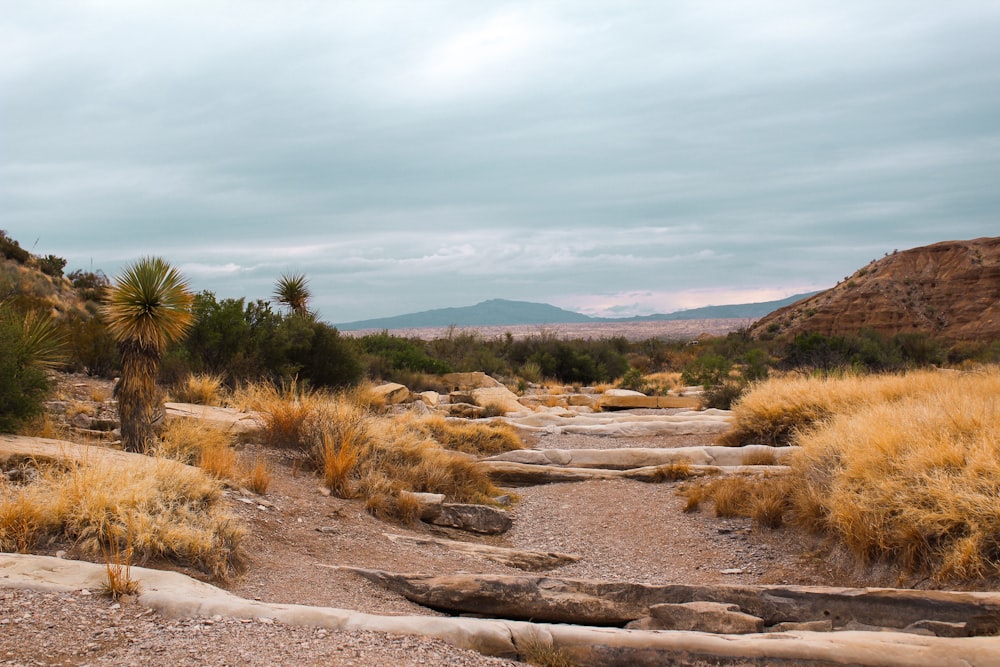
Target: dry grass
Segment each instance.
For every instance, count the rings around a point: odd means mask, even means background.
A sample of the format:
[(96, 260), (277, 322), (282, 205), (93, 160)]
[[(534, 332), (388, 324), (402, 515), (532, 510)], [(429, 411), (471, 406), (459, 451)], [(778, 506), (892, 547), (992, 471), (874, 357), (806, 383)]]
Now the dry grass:
[(232, 436), (224, 430), (206, 425), (198, 420), (188, 419), (171, 419), (163, 432), (156, 450), (156, 455), (176, 460), (189, 465), (196, 465), (218, 479), (238, 480), (241, 476)]
[(109, 536), (108, 544), (102, 546), (106, 568), (106, 578), (102, 585), (101, 593), (117, 601), (125, 596), (137, 594), (140, 590), (140, 583), (131, 577), (131, 570), (134, 553), (134, 547), (132, 541), (132, 529), (131, 525), (125, 525), (124, 548), (119, 547), (122, 537), (120, 527), (112, 526), (105, 529)]
[(106, 388), (96, 385), (92, 385), (89, 390), (89, 396), (91, 401), (97, 403), (102, 403), (108, 401), (111, 396), (110, 395)]
[(752, 450), (745, 453), (742, 458), (741, 463), (748, 466), (755, 465), (772, 466), (778, 463), (777, 458), (773, 451)]
[(1000, 368), (991, 368), (976, 373), (937, 374), (935, 385), (891, 403), (873, 404), (837, 417), (800, 438), (802, 450), (793, 460), (793, 473), (799, 481), (792, 498), (800, 525), (835, 535), (862, 561), (880, 560), (893, 562), (910, 571), (930, 571), (939, 577), (976, 578), (1000, 573), (1000, 413), (997, 402), (1000, 391)]
[(221, 490), (218, 484), (198, 470), (170, 460), (148, 458), (129, 465), (114, 463), (85, 463), (65, 468), (52, 466), (42, 469), (36, 481), (23, 485), (4, 484), (0, 489), (0, 550), (28, 551), (51, 540), (69, 540), (83, 556), (107, 560), (107, 553), (128, 549), (141, 561), (162, 558), (186, 564), (223, 579), (240, 570), (244, 560), (240, 546), (244, 532), (235, 519), (221, 508)]
[(513, 450), (523, 449), (524, 445), (514, 428), (505, 423), (496, 421), (488, 422), (469, 422), (464, 420), (448, 419), (440, 414), (424, 417), (403, 417), (404, 421), (415, 430), (432, 438), (448, 449), (477, 456), (490, 456)]
[(265, 495), (273, 478), (273, 470), (271, 466), (261, 454), (254, 458), (253, 462), (244, 468), (242, 476), (245, 484), (250, 490), (259, 495)]
[(653, 473), (653, 481), (659, 483), (685, 480), (691, 478), (694, 474), (690, 461), (680, 461), (672, 463), (658, 466)]
[(500, 492), (479, 469), (471, 458), (459, 452), (496, 453), (523, 446), (511, 427), (497, 423), (470, 424), (438, 418), (394, 417), (373, 412), (372, 403), (356, 391), (333, 395), (316, 392), (296, 392), (292, 387), (281, 390), (260, 386), (242, 389), (234, 398), (240, 406), (262, 412), (264, 424), (262, 438), (266, 445), (295, 449), (302, 454), (304, 463), (322, 475), (324, 483), (339, 497), (363, 499), (369, 512), (379, 517), (406, 521), (414, 518), (418, 508), (408, 506), (409, 500), (399, 494), (403, 491), (442, 493), (452, 502), (489, 502)]
[(569, 652), (553, 644), (551, 639), (547, 640), (537, 636), (516, 646), (521, 656), (526, 663), (535, 667), (573, 667), (577, 664)]
[(754, 385), (752, 389), (740, 398), (733, 411), (733, 428), (720, 439), (720, 443), (734, 446), (751, 443), (778, 445), (786, 445), (793, 441), (796, 434), (833, 416), (855, 411), (870, 405), (891, 403), (907, 397), (924, 395), (934, 392), (942, 380), (951, 375), (940, 371), (926, 370), (904, 374), (831, 377), (804, 377), (773, 379)]
[(223, 404), (223, 378), (217, 375), (209, 374), (192, 374), (172, 388), (170, 393), (174, 400), (178, 402), (214, 406)]
[(56, 423), (48, 412), (46, 412), (22, 424), (19, 430), (19, 433), (26, 436), (53, 439), (60, 439), (69, 440), (69, 429), (62, 425)]
[(777, 528), (783, 525), (785, 515), (791, 508), (792, 478), (787, 475), (753, 476), (733, 475), (706, 482), (697, 483), (680, 490), (687, 500), (684, 512), (692, 512), (698, 510), (701, 504), (710, 500), (714, 503), (714, 512), (717, 517), (750, 517), (757, 527), (770, 528)]

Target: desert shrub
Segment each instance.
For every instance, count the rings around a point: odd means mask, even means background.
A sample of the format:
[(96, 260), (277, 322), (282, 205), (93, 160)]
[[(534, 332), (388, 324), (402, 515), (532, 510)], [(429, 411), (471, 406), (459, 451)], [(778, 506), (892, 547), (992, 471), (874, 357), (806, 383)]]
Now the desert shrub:
[(837, 415), (800, 437), (801, 451), (793, 460), (793, 473), (799, 482), (792, 497), (800, 524), (838, 538), (863, 562), (878, 560), (893, 562), (910, 571), (928, 571), (940, 577), (972, 578), (997, 575), (1000, 556), (1000, 422), (996, 415), (996, 397), (1000, 389), (1000, 370), (995, 368), (963, 375), (940, 373), (916, 391), (893, 402), (870, 402)]
[(197, 420), (189, 419), (172, 419), (167, 424), (161, 435), (156, 448), (156, 455), (173, 459), (189, 465), (197, 466), (213, 477), (220, 479), (238, 480), (241, 471), (237, 465), (237, 455), (234, 449), (232, 436), (223, 429), (205, 425)]
[(785, 516), (793, 507), (792, 496), (795, 478), (787, 474), (778, 475), (756, 475), (752, 476), (732, 475), (709, 481), (701, 481), (681, 490), (687, 501), (684, 511), (689, 512), (698, 510), (701, 503), (712, 500), (716, 517), (747, 517), (752, 519), (758, 528), (778, 528), (784, 524)]
[(65, 538), (84, 556), (101, 559), (109, 547), (118, 551), (128, 545), (117, 542), (125, 535), (138, 562), (163, 558), (195, 567), (223, 580), (243, 568), (244, 555), (240, 545), (245, 531), (222, 507), (220, 486), (198, 470), (165, 459), (137, 458), (126, 465), (119, 463), (89, 463), (44, 469), (36, 481), (23, 486), (0, 486), (0, 551), (16, 550), (28, 551), (50, 538)]
[(108, 287), (110, 286), (110, 281), (106, 275), (100, 270), (89, 272), (77, 269), (67, 275), (74, 289), (84, 301), (98, 302), (102, 300)]
[(622, 378), (618, 385), (619, 388), (626, 389), (643, 393), (648, 393), (650, 389), (646, 381), (642, 372), (636, 368), (630, 368)]
[(23, 249), (17, 241), (9, 237), (5, 230), (0, 230), (0, 255), (21, 264), (26, 263), (32, 255), (27, 250)]
[(37, 261), (38, 269), (45, 274), (60, 279), (63, 275), (63, 270), (66, 266), (67, 260), (50, 254), (43, 257), (39, 257)]
[(85, 372), (90, 376), (113, 377), (120, 367), (120, 356), (115, 341), (100, 317), (90, 314), (78, 314), (67, 317), (60, 325), (65, 337), (69, 360), (68, 367), (75, 372)]
[(439, 374), (451, 372), (452, 368), (445, 362), (430, 356), (428, 342), (419, 339), (392, 336), (386, 330), (376, 334), (371, 334), (361, 337), (358, 342), (368, 358), (369, 372), (373, 379), (396, 381), (397, 373), (407, 371), (418, 373)]
[(21, 312), (6, 304), (0, 302), (0, 432), (11, 432), (27, 420), (41, 413), (42, 403), (48, 392), (49, 384), (45, 370), (59, 365), (64, 357), (62, 338), (51, 318), (33, 311)]

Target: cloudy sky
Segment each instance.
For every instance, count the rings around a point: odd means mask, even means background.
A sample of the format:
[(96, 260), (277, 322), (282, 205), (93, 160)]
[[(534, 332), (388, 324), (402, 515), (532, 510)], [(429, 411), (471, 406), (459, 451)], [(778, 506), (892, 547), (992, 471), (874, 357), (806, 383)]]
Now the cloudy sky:
[(37, 253), (63, 255), (71, 268), (99, 268), (112, 275), (140, 255), (159, 254), (181, 268), (196, 290), (266, 299), (281, 273), (304, 272), (311, 280), (315, 306), (327, 321), (343, 322), (500, 298), (538, 301), (599, 315), (649, 314), (705, 305), (769, 300), (828, 286), (885, 252), (950, 239), (1000, 235), (1000, 3), (996, 0), (848, 0), (436, 1), (0, 0), (0, 227)]

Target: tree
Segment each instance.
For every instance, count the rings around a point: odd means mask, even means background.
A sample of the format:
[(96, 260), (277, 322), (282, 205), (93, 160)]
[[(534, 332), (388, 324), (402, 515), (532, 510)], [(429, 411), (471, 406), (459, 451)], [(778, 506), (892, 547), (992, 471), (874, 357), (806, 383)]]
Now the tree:
[(273, 295), (276, 301), (289, 307), (292, 313), (305, 316), (309, 313), (307, 303), (312, 295), (308, 287), (308, 281), (304, 274), (296, 273), (294, 274), (282, 274), (281, 278), (277, 281)]
[(191, 308), (193, 296), (182, 276), (162, 258), (147, 257), (138, 260), (117, 277), (102, 311), (109, 329), (118, 344), (122, 359), (121, 377), (114, 391), (118, 399), (123, 445), (127, 451), (146, 452), (154, 440), (154, 421), (158, 410), (155, 380), (163, 353), (169, 343), (182, 339), (193, 323)]

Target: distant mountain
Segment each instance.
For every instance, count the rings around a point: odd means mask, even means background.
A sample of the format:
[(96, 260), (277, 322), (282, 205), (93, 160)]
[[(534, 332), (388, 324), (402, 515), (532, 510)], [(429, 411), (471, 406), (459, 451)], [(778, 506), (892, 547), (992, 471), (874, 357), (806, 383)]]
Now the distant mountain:
[(365, 329), (397, 329), (456, 326), (460, 327), (589, 322), (594, 320), (585, 315), (546, 304), (498, 299), (492, 299), (472, 306), (437, 309), (390, 317), (358, 321), (337, 325), (339, 329), (347, 331)]
[(803, 294), (776, 301), (758, 303), (703, 307), (671, 313), (627, 318), (603, 318), (593, 317), (541, 303), (495, 299), (482, 302), (473, 306), (437, 309), (390, 317), (365, 320), (339, 324), (338, 328), (345, 331), (442, 327), (453, 325), (460, 327), (606, 322), (661, 321), (704, 319), (756, 319), (812, 294)]
[(800, 302), (773, 312), (753, 325), (751, 333), (759, 337), (792, 337), (805, 333), (817, 333), (829, 336), (854, 336), (863, 330), (872, 330), (888, 336), (904, 333), (923, 333), (935, 339), (954, 342), (964, 341), (980, 343), (1000, 338), (1000, 236), (962, 241), (947, 241), (893, 253), (860, 268), (838, 285)]

